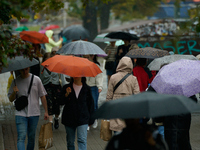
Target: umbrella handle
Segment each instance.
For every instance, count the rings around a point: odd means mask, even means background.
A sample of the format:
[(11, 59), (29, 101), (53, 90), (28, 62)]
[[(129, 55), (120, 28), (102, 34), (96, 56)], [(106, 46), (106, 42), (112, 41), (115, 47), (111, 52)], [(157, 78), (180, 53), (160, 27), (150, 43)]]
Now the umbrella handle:
[(45, 67), (43, 67), (41, 74), (43, 74)]

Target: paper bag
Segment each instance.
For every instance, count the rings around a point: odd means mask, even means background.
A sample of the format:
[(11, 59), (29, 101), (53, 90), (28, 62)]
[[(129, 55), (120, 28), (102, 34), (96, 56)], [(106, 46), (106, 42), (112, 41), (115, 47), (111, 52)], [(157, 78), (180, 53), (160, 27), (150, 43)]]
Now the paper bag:
[(109, 141), (111, 139), (112, 135), (112, 131), (109, 129), (110, 125), (110, 121), (106, 120), (101, 120), (101, 125), (100, 134), (100, 138), (105, 141)]
[(39, 143), (38, 141), (39, 145), (39, 150), (45, 150), (53, 146), (53, 138), (52, 123), (50, 122), (47, 123), (42, 125), (40, 130), (39, 137)]

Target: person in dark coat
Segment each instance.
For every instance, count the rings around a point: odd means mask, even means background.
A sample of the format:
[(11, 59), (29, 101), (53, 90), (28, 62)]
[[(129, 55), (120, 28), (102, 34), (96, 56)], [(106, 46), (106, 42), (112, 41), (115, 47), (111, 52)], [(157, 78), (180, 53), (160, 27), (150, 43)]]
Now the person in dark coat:
[(162, 137), (158, 132), (154, 126), (148, 125), (144, 123), (140, 123), (140, 119), (125, 119), (126, 126), (120, 134), (114, 135), (107, 145), (106, 150), (168, 150), (168, 147), (166, 143)]
[(115, 56), (115, 65), (113, 74), (116, 73), (116, 69), (121, 58), (125, 56), (126, 54), (127, 53), (128, 53), (130, 46), (131, 48), (130, 40), (124, 39), (123, 38), (124, 44), (125, 45), (122, 45), (118, 46), (116, 55)]
[[(190, 138), (189, 133), (191, 122), (191, 113), (187, 113), (189, 114), (183, 114), (171, 116), (168, 116), (160, 118), (154, 118), (155, 122), (157, 122), (162, 121), (164, 125), (164, 133), (165, 139), (168, 145), (169, 149), (170, 150), (192, 150), (190, 142)], [(197, 102), (197, 99), (195, 95), (194, 95), (190, 97), (193, 101)], [(157, 92), (153, 89), (154, 88), (150, 86), (148, 90), (148, 91), (152, 91)]]
[(75, 146), (74, 146), (76, 130), (77, 130), (77, 137), (78, 149), (85, 150), (87, 150), (87, 129), (88, 125), (92, 125), (94, 122), (94, 120), (90, 118), (94, 111), (94, 101), (91, 94), (90, 87), (86, 84), (86, 80), (85, 77), (73, 77), (72, 81), (70, 83), (63, 86), (62, 93), (63, 97), (60, 103), (62, 106), (64, 103), (64, 108), (63, 110), (61, 123), (65, 126), (67, 137), (67, 149), (70, 150), (75, 150)]

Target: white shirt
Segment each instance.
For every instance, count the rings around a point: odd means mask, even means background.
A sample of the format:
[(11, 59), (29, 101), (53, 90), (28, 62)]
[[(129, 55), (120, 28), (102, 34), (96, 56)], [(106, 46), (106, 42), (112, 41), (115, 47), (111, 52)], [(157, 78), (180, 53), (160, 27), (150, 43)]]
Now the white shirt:
[(80, 91), (82, 87), (82, 85), (77, 85), (73, 83), (73, 87), (77, 98), (78, 98)]

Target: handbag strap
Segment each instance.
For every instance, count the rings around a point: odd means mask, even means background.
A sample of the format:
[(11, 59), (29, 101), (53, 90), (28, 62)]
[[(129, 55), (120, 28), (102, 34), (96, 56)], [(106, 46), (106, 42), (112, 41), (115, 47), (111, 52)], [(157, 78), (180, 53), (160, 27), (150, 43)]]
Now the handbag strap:
[(115, 91), (124, 80), (130, 75), (132, 74), (129, 73), (125, 75), (115, 86), (113, 92), (114, 94)]
[(29, 94), (31, 89), (34, 76), (32, 73), (31, 83), (30, 81), (30, 83), (28, 91), (28, 96)]

